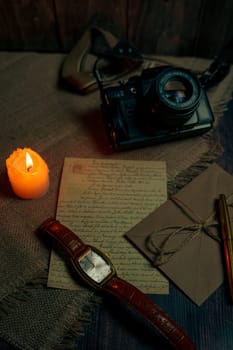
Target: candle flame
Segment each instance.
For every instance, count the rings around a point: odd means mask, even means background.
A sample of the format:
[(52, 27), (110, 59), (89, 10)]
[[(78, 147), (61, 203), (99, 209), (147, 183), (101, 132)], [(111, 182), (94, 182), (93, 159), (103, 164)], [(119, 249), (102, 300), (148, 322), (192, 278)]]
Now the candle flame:
[(29, 169), (33, 167), (33, 161), (29, 153), (27, 151), (26, 154), (26, 167), (27, 171), (31, 170)]

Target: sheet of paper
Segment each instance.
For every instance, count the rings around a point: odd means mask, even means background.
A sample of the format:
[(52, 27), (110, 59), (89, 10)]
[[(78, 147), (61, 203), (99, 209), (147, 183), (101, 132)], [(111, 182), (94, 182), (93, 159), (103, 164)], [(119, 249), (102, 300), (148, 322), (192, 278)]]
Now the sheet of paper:
[[(87, 243), (95, 246), (109, 255), (117, 270), (119, 276), (129, 281), (146, 293), (151, 293), (167, 294), (169, 291), (168, 280), (156, 269), (124, 238), (124, 234), (153, 210), (166, 201), (167, 197), (166, 163), (161, 161), (141, 161), (65, 158), (57, 207), (57, 219), (76, 233)], [(49, 287), (69, 289), (78, 289), (78, 283), (71, 277), (65, 262), (53, 248), (51, 255), (48, 282)]]

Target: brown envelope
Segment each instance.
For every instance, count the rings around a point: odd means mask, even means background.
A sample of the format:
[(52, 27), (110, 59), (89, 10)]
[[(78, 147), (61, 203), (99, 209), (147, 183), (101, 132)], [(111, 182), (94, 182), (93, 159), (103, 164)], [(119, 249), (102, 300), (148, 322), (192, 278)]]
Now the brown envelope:
[[(224, 193), (228, 198), (233, 192), (233, 177), (216, 164), (213, 164), (174, 196), (174, 200), (170, 199), (166, 201), (163, 205), (153, 212), (124, 235), (134, 245), (169, 278), (188, 296), (198, 305), (202, 303), (220, 286), (223, 281), (223, 262), (222, 249), (218, 229), (218, 223), (215, 216), (215, 205), (220, 193)], [(165, 253), (163, 256), (159, 252)], [(157, 265), (160, 261), (162, 265)]]

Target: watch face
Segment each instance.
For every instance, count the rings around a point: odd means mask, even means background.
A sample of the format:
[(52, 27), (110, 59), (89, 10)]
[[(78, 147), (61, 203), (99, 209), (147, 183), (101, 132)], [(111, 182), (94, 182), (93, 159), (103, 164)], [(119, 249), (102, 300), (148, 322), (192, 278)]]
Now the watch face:
[(90, 248), (90, 250), (83, 256), (79, 259), (79, 264), (82, 271), (83, 272), (93, 281), (98, 284), (105, 280), (108, 276), (112, 275), (113, 270), (112, 269), (111, 263), (106, 260), (101, 256), (99, 252)]

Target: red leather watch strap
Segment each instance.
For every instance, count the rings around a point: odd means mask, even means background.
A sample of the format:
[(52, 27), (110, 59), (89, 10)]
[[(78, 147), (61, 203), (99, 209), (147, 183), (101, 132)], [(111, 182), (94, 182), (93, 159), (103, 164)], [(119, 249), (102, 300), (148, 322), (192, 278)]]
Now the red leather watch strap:
[(176, 349), (183, 350), (192, 350), (197, 349), (192, 341), (176, 323), (163, 311), (155, 304), (143, 293), (135, 287), (119, 277), (115, 276), (109, 281), (107, 283), (103, 288), (107, 293), (117, 297), (125, 303), (126, 303), (141, 316), (152, 324), (162, 336), (166, 338), (171, 345)]
[(75, 235), (72, 231), (65, 226), (61, 224), (58, 220), (54, 219), (48, 219), (39, 227), (39, 231), (44, 232), (45, 232), (57, 240), (61, 245), (67, 252), (70, 257), (74, 259), (78, 256), (82, 255), (82, 253), (88, 249), (88, 246), (82, 242), (82, 240)]

